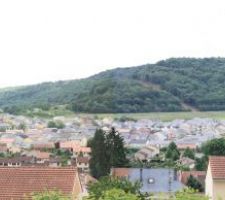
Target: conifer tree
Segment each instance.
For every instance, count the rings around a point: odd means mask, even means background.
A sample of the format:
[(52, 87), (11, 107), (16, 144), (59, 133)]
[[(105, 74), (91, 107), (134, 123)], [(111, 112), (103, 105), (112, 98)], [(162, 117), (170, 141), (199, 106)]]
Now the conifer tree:
[(108, 175), (110, 171), (108, 170), (110, 170), (108, 166), (108, 161), (106, 153), (106, 149), (105, 134), (100, 128), (98, 131), (97, 129), (93, 138), (90, 143), (91, 148), (92, 150), (90, 163), (90, 167), (91, 173), (95, 178), (99, 178), (99, 177)]

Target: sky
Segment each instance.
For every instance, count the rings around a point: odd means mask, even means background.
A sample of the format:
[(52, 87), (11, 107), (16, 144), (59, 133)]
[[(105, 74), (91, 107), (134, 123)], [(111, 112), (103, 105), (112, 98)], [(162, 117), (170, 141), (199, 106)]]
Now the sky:
[(126, 67), (135, 66), (148, 63), (154, 63), (160, 60), (172, 57), (225, 57), (225, 0), (59, 0), (0, 0), (0, 87), (4, 87), (40, 83), (40, 82), (83, 78), (92, 75), (101, 71), (118, 67)]

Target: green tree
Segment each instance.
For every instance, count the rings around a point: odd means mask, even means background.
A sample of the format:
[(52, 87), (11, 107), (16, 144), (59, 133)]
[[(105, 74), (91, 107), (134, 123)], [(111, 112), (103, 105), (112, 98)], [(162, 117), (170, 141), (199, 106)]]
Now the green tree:
[(213, 139), (205, 143), (202, 147), (202, 149), (205, 155), (207, 156), (212, 155), (216, 155), (220, 156), (221, 155), (225, 155), (225, 139), (223, 138), (219, 138), (217, 139)]
[(20, 123), (18, 127), (18, 129), (25, 131), (27, 127), (25, 123)]
[(46, 191), (44, 192), (36, 193), (32, 195), (32, 200), (69, 200), (72, 199), (66, 196), (60, 192), (56, 191)]
[(170, 160), (175, 161), (179, 159), (180, 155), (180, 153), (178, 149), (177, 148), (176, 144), (173, 142), (171, 142), (168, 147), (165, 155), (167, 159), (172, 159)]
[(188, 157), (189, 158), (194, 159), (195, 157), (194, 151), (189, 148), (186, 148), (183, 154), (184, 157)]
[(65, 125), (62, 121), (58, 120), (56, 121), (49, 121), (48, 124), (48, 128), (53, 128), (62, 129), (66, 126)]
[(88, 187), (89, 192), (90, 196), (90, 199), (97, 200), (103, 197), (104, 193), (107, 191), (114, 189), (119, 189), (129, 194), (139, 194), (139, 191), (141, 187), (141, 184), (138, 182), (133, 183), (129, 181), (126, 179), (121, 179), (109, 177), (104, 177), (99, 180), (99, 181), (95, 183), (91, 183)]
[(52, 121), (49, 121), (48, 124), (48, 128), (56, 128), (57, 127), (56, 122)]
[(128, 164), (128, 160), (126, 158), (126, 151), (124, 147), (124, 143), (123, 139), (117, 131), (113, 128), (112, 128), (108, 134), (106, 135), (106, 139), (107, 157), (109, 158), (109, 162), (110, 168), (113, 167), (123, 167)]
[(205, 171), (207, 168), (207, 159), (205, 156), (201, 158), (196, 158), (195, 161), (196, 161), (195, 164), (195, 169), (199, 171)]
[(137, 195), (129, 193), (127, 193), (124, 191), (120, 189), (110, 189), (112, 190), (105, 191), (102, 196), (99, 200), (138, 200), (140, 199)]
[(105, 140), (106, 137), (104, 132), (100, 129), (97, 129), (93, 138), (89, 143), (90, 146), (92, 150), (90, 162), (90, 166), (91, 174), (96, 178), (100, 178), (101, 176), (105, 176), (109, 174), (110, 172), (107, 155), (106, 153), (107, 149)]
[(96, 178), (101, 178), (99, 177), (104, 176), (109, 175), (111, 167), (123, 167), (128, 164), (128, 162), (126, 158), (126, 151), (124, 147), (124, 145), (123, 138), (119, 135), (118, 131), (117, 133), (113, 127), (109, 133), (105, 133), (101, 130), (97, 130), (92, 140), (89, 141), (89, 144), (92, 149), (92, 151), (90, 163), (90, 167), (92, 175)]
[[(200, 194), (195, 190), (190, 188), (186, 189), (182, 190), (184, 191), (180, 191), (175, 194), (175, 198), (177, 200), (209, 200), (209, 198), (204, 195)], [(175, 199), (174, 198), (172, 196), (171, 200)]]
[(200, 192), (203, 192), (203, 187), (201, 183), (194, 177), (191, 175), (190, 175), (187, 181), (187, 186)]

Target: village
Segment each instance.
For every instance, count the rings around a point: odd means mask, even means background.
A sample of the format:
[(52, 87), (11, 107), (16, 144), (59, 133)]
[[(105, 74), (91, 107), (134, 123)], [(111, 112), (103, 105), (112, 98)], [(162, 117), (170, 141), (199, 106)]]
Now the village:
[[(98, 181), (91, 176), (90, 169), (91, 149), (88, 144), (89, 140), (93, 137), (96, 131), (100, 129), (107, 133), (113, 126), (123, 139), (124, 145), (129, 151), (127, 157), (132, 165), (126, 168), (111, 168), (111, 176), (116, 177), (126, 177), (132, 182), (138, 181), (142, 182), (141, 193), (163, 193), (167, 194), (179, 191), (187, 186), (188, 179), (192, 176), (201, 184), (201, 192), (207, 192), (207, 196), (212, 193), (206, 182), (209, 178), (206, 179), (207, 169), (197, 169), (196, 159), (201, 159), (204, 155), (198, 150), (204, 143), (213, 139), (223, 137), (225, 133), (225, 120), (219, 120), (204, 118), (196, 118), (188, 120), (176, 120), (169, 122), (145, 119), (136, 120), (123, 117), (116, 119), (108, 117), (101, 118), (94, 116), (80, 116), (68, 117), (58, 116), (51, 119), (37, 118), (31, 118), (23, 116), (15, 116), (3, 113), (0, 117), (0, 172), (4, 176), (4, 169), (13, 170), (19, 168), (22, 174), (28, 169), (38, 170), (36, 173), (42, 173), (39, 169), (46, 170), (54, 174), (54, 170), (66, 170), (61, 173), (72, 173), (76, 178), (77, 185), (75, 194), (81, 198), (88, 195), (88, 183)], [(171, 143), (175, 143), (180, 155), (176, 160), (175, 165), (154, 165), (154, 160), (162, 158), (163, 153), (162, 149), (167, 148)], [(184, 153), (187, 149), (195, 152), (194, 157), (188, 156)], [(63, 190), (59, 183), (55, 183), (55, 187)], [(212, 158), (213, 165), (217, 164), (216, 158)], [(63, 182), (66, 178), (63, 176), (58, 178)], [(70, 184), (74, 184), (73, 179)], [(16, 171), (11, 172), (16, 174)], [(21, 189), (21, 196), (23, 191)], [(34, 177), (29, 178), (34, 179)]]

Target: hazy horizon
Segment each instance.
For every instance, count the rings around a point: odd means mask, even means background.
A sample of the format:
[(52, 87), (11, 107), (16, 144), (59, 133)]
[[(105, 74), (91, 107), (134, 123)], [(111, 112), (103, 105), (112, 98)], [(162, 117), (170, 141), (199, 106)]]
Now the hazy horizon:
[(181, 1), (177, 0), (166, 1), (160, 0), (156, 1), (146, 0), (139, 1), (135, 0), (111, 1), (98, 0), (94, 1), (69, 1), (64, 2), (57, 0), (42, 0), (38, 1), (26, 0), (0, 1), (0, 63), (1, 71), (0, 88), (20, 86), (52, 81), (78, 79), (87, 77), (106, 70), (121, 67), (127, 67), (136, 66), (148, 63), (155, 63), (158, 61), (173, 57), (194, 57), (198, 58), (211, 57), (225, 57), (225, 29), (223, 25), (225, 20), (225, 2), (218, 0)]

